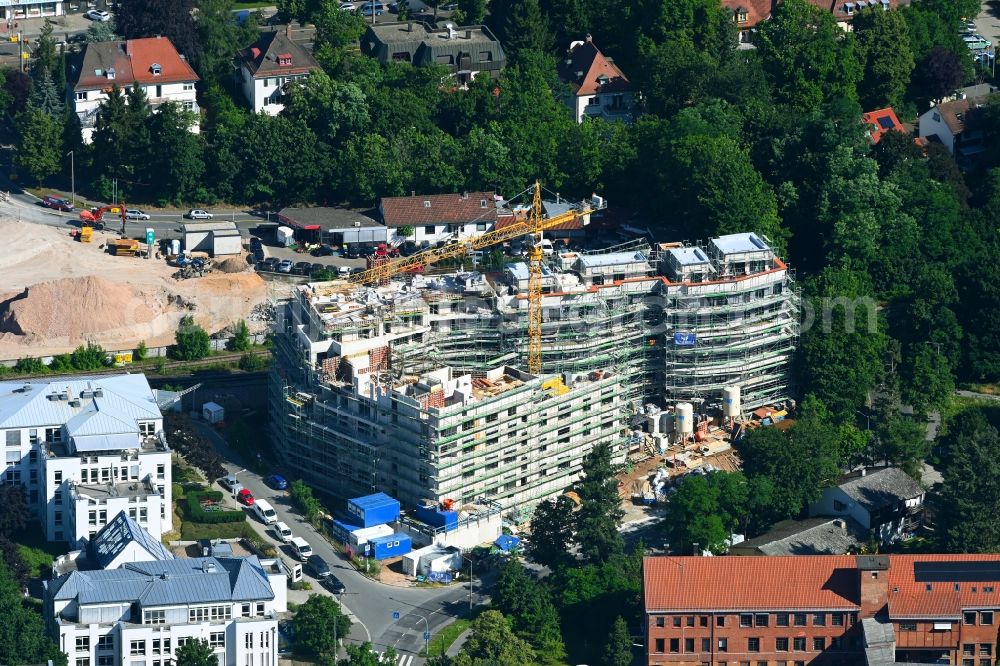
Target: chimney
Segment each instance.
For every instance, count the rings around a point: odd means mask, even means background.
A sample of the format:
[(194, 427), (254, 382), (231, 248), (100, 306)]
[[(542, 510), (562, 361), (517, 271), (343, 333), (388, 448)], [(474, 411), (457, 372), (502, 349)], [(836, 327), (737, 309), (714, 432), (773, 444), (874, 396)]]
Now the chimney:
[(413, 29), (413, 25), (412, 21), (409, 21), (407, 24), (407, 32), (412, 33)]
[(465, 34), (465, 38), (471, 40), (472, 38), (472, 30), (466, 30)]
[(862, 467), (860, 474), (861, 477), (865, 477), (867, 473), (867, 471), (866, 467)]
[(832, 522), (834, 526), (838, 527), (842, 530), (846, 532), (846, 524), (844, 520), (840, 519), (836, 519), (832, 521)]
[(589, 32), (585, 35), (585, 39), (586, 43), (592, 43), (592, 36)]
[(888, 573), (890, 565), (889, 557), (885, 555), (857, 555), (855, 559), (859, 575), (860, 608), (860, 615), (861, 619), (874, 617), (880, 613), (886, 606), (888, 602)]
[(286, 26), (285, 36), (290, 40), (292, 39), (292, 26), (290, 21)]

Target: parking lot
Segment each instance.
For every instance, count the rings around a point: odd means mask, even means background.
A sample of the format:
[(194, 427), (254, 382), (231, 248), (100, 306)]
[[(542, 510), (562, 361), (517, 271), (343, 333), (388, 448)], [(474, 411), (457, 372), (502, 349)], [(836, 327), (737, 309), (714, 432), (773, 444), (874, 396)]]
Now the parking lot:
[(977, 32), (991, 42), (994, 50), (1000, 43), (1000, 0), (994, 0), (987, 2), (983, 2), (981, 6), (981, 12), (975, 19)]

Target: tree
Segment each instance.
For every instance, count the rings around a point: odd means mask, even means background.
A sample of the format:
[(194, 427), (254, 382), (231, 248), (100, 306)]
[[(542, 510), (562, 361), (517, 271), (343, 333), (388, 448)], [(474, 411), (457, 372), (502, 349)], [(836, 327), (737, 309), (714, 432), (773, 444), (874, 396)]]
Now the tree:
[(920, 91), (931, 101), (939, 101), (956, 90), (963, 82), (965, 75), (960, 56), (953, 51), (941, 46), (935, 46), (920, 63), (917, 69), (917, 80)]
[(42, 663), (52, 659), (57, 666), (65, 666), (67, 661), (66, 656), (47, 635), (42, 616), (33, 606), (26, 603), (21, 587), (12, 575), (4, 558), (0, 558), (0, 614), (3, 618), (0, 628), (0, 663), (12, 666), (20, 666)]
[(603, 443), (594, 447), (584, 458), (582, 466), (583, 477), (577, 489), (582, 504), (576, 515), (576, 541), (585, 560), (594, 563), (606, 562), (613, 554), (622, 552), (623, 544), (618, 529), (625, 512), (621, 509), (617, 483), (611, 463), (611, 450), (609, 444)]
[(453, 660), (454, 666), (532, 666), (535, 662), (535, 653), (528, 643), (514, 635), (506, 618), (499, 611), (489, 610), (480, 614), (471, 624), (471, 633), (458, 656)]
[(98, 107), (92, 139), (92, 152), (95, 171), (106, 178), (118, 178), (125, 180), (129, 172), (128, 166), (131, 162), (131, 156), (127, 153), (130, 139), (130, 126), (127, 120), (126, 100), (122, 90), (115, 82), (107, 97)]
[(840, 29), (830, 11), (817, 7), (803, 0), (787, 0), (776, 6), (770, 19), (764, 22), (759, 29), (756, 43), (766, 71), (774, 83), (778, 97), (801, 110), (817, 109), (825, 102), (838, 97), (856, 100), (856, 85), (861, 76), (861, 66), (855, 50), (854, 37)]
[(232, 61), (234, 52), (249, 46), (260, 35), (255, 14), (251, 14), (244, 22), (233, 21), (234, 0), (198, 0), (198, 9), (196, 26), (200, 45), (195, 63), (202, 78), (210, 82), (221, 81), (232, 75)]
[(563, 494), (559, 497), (541, 502), (537, 505), (531, 520), (532, 537), (528, 545), (528, 554), (534, 562), (553, 569), (560, 567), (573, 559), (568, 546), (573, 542), (574, 515), (573, 517), (573, 502)]
[(464, 20), (459, 23), (462, 25), (477, 25), (482, 23), (486, 15), (486, 0), (459, 0), (458, 5), (458, 10), (462, 12)]
[(112, 21), (92, 22), (85, 34), (85, 42), (92, 43), (114, 41), (118, 39), (116, 32), (116, 26), (113, 20)]
[(245, 351), (249, 349), (252, 344), (249, 333), (249, 329), (245, 320), (242, 319), (236, 324), (233, 336), (228, 342), (227, 347), (230, 351)]
[(553, 604), (547, 588), (531, 580), (520, 561), (512, 559), (502, 567), (493, 598), (494, 607), (508, 617), (515, 632), (534, 646), (540, 655), (544, 655), (550, 659), (560, 659), (565, 653), (560, 627), (559, 615)]
[(107, 352), (99, 345), (93, 342), (89, 342), (85, 345), (82, 345), (76, 348), (71, 354), (70, 361), (73, 368), (77, 370), (96, 370), (106, 367), (110, 364)]
[(865, 109), (880, 108), (887, 105), (898, 105), (906, 92), (915, 63), (910, 45), (908, 25), (902, 13), (874, 10), (858, 12), (852, 23), (864, 61), (864, 74), (859, 86), (859, 96)]
[(338, 641), (347, 636), (352, 622), (343, 612), (337, 601), (331, 597), (312, 593), (306, 601), (296, 609), (292, 622), (296, 638), (295, 649), (303, 655), (315, 658), (335, 656)]
[(538, 0), (494, 0), (490, 15), (494, 30), (500, 40), (504, 45), (504, 50), (516, 58), (521, 52), (530, 50), (542, 53), (548, 53), (554, 48), (553, 38), (547, 22), (542, 14)]
[(339, 145), (351, 134), (364, 130), (371, 123), (367, 97), (356, 83), (336, 81), (322, 71), (312, 74), (290, 90), (283, 114), (289, 119), (302, 121), (321, 139), (332, 145)]
[(53, 77), (59, 61), (59, 57), (54, 39), (52, 35), (54, 30), (52, 22), (46, 18), (39, 35), (35, 40), (32, 52), (31, 69), (32, 76), (37, 81), (40, 75), (46, 75)]
[(16, 484), (5, 484), (0, 487), (0, 537), (10, 537), (25, 528), (30, 514), (26, 501), (24, 486)]
[(1000, 547), (1000, 523), (995, 519), (1000, 511), (1000, 434), (979, 409), (956, 417), (945, 443), (949, 458), (943, 472), (944, 480), (938, 495), (940, 506), (939, 515), (949, 517), (938, 526), (941, 551), (952, 553), (975, 552), (996, 552)]
[(668, 499), (666, 516), (662, 525), (666, 531), (673, 551), (678, 552), (692, 551), (697, 555), (703, 549), (722, 555), (728, 548), (731, 534), (744, 517), (748, 496), (748, 484), (741, 473), (715, 472), (705, 476), (691, 475), (682, 480)]
[(346, 646), (346, 650), (348, 657), (337, 662), (337, 666), (396, 666), (397, 656), (393, 647), (389, 647), (381, 655), (373, 650), (371, 643), (366, 642), (360, 646), (352, 644)]
[(47, 178), (59, 172), (61, 165), (61, 126), (47, 113), (42, 108), (30, 107), (17, 115), (18, 142), (15, 162), (18, 167), (26, 172), (29, 177), (39, 185)]
[(923, 460), (930, 454), (931, 442), (927, 440), (927, 430), (925, 425), (914, 420), (901, 418), (897, 413), (888, 419), (881, 420), (875, 430), (876, 453), (886, 462), (898, 466), (912, 477), (919, 480), (921, 476)]
[(213, 649), (205, 639), (190, 639), (177, 648), (174, 661), (176, 666), (217, 666), (218, 660)]
[(181, 360), (198, 360), (207, 356), (211, 353), (211, 345), (208, 333), (201, 327), (195, 323), (193, 317), (189, 315), (182, 317), (175, 335), (176, 344), (173, 350), (175, 357)]
[(192, 200), (202, 192), (202, 178), (205, 168), (202, 155), (203, 151), (199, 137), (191, 133), (189, 128), (198, 121), (193, 113), (185, 111), (177, 103), (167, 102), (160, 105), (156, 113), (149, 116), (146, 122), (148, 137), (156, 137), (157, 149), (152, 151), (142, 178), (160, 198), (180, 202)]
[(148, 353), (148, 349), (144, 339), (138, 344), (133, 353), (135, 360), (140, 361), (144, 360)]
[(632, 639), (627, 624), (620, 615), (616, 619), (609, 635), (605, 650), (604, 659), (605, 666), (630, 666), (633, 660)]

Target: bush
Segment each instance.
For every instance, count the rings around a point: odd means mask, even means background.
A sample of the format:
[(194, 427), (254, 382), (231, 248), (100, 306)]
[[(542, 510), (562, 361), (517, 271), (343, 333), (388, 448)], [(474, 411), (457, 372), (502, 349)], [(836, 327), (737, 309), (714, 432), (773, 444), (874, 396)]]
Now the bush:
[(254, 528), (248, 522), (236, 523), (208, 524), (185, 521), (181, 525), (180, 531), (182, 540), (196, 541), (202, 539), (244, 539), (255, 534)]
[(175, 501), (182, 501), (185, 497), (185, 491), (183, 486), (179, 483), (172, 483), (171, 486), (172, 492), (172, 496)]
[(86, 346), (81, 345), (75, 349), (71, 356), (71, 361), (73, 368), (83, 371), (100, 369), (109, 366), (109, 362), (107, 353), (101, 346), (89, 341)]
[(211, 351), (210, 337), (206, 331), (195, 323), (192, 316), (184, 316), (180, 322), (175, 337), (176, 343), (173, 349), (174, 356), (180, 360), (199, 360), (209, 355)]
[(246, 351), (252, 346), (248, 327), (245, 321), (241, 319), (236, 325), (234, 334), (227, 344), (227, 348), (231, 351)]
[(242, 539), (246, 544), (248, 549), (256, 553), (259, 557), (272, 558), (277, 556), (277, 550), (274, 545), (270, 543), (251, 530), (254, 533), (250, 536), (246, 536)]
[(258, 372), (264, 370), (267, 366), (267, 359), (260, 355), (249, 353), (244, 353), (239, 360), (238, 365), (239, 369), (248, 372)]
[(221, 501), (223, 497), (222, 493), (218, 491), (205, 490), (200, 492), (192, 492), (186, 496), (187, 510), (185, 516), (188, 520), (204, 524), (238, 523), (246, 521), (246, 513), (242, 510), (229, 510), (207, 511), (201, 506), (201, 500)]
[(44, 374), (48, 369), (41, 361), (40, 359), (26, 357), (18, 360), (14, 367), (14, 372), (20, 374)]
[(71, 372), (73, 369), (72, 358), (70, 354), (65, 353), (54, 356), (48, 367), (51, 372)]
[(312, 489), (300, 480), (294, 480), (290, 486), (290, 494), (293, 503), (300, 512), (305, 516), (307, 520), (311, 521), (324, 510), (319, 500), (314, 497)]
[(148, 349), (145, 341), (140, 341), (140, 342), (134, 351), (133, 356), (136, 361), (141, 361), (146, 358), (148, 353)]

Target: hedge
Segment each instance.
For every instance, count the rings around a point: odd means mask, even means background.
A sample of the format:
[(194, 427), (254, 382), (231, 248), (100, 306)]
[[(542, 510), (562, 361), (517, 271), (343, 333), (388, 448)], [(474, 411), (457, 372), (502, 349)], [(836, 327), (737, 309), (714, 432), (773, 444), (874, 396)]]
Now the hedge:
[(204, 539), (233, 539), (246, 538), (256, 535), (253, 527), (247, 522), (240, 523), (204, 524), (184, 521), (181, 526), (181, 539), (189, 541), (196, 541)]
[(246, 521), (246, 513), (242, 510), (230, 510), (208, 511), (202, 508), (200, 503), (202, 499), (221, 501), (224, 494), (218, 491), (205, 490), (200, 492), (191, 492), (186, 496), (187, 506), (187, 519), (194, 522), (205, 524), (239, 523)]

